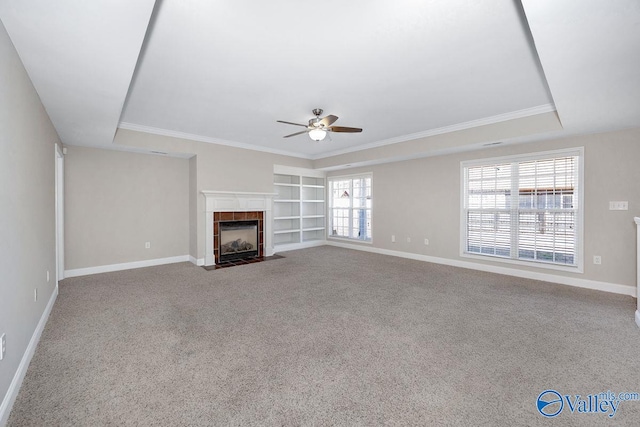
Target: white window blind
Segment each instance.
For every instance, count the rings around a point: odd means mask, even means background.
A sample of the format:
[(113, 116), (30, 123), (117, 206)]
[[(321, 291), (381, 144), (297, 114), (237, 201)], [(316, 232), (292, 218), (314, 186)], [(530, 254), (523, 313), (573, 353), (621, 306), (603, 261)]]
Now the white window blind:
[(495, 159), (484, 162), (463, 162), (464, 203), (463, 218), (464, 253), (577, 267), (579, 260), (578, 252), (580, 239), (579, 233), (580, 203), (579, 194), (581, 150), (570, 151)]
[(330, 237), (338, 237), (368, 241), (372, 238), (371, 230), (372, 218), (372, 178), (370, 174), (355, 176), (329, 178), (329, 205)]

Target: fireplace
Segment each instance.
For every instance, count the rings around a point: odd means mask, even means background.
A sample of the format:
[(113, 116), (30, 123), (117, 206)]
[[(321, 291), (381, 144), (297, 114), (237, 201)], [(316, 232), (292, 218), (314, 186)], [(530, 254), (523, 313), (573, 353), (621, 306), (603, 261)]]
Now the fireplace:
[(205, 198), (205, 222), (204, 251), (205, 256), (202, 266), (213, 266), (220, 263), (220, 238), (219, 231), (221, 222), (234, 221), (258, 220), (258, 251), (257, 258), (274, 256), (272, 222), (273, 222), (272, 209), (274, 193), (215, 191), (201, 191)]
[(223, 263), (262, 257), (264, 256), (264, 217), (263, 212), (257, 211), (242, 211), (238, 212), (215, 212), (213, 216), (213, 240), (212, 244), (213, 248), (215, 264), (225, 264)]
[(246, 220), (244, 221), (225, 221), (219, 222), (219, 261), (222, 262), (257, 257), (259, 253), (259, 225), (258, 220)]

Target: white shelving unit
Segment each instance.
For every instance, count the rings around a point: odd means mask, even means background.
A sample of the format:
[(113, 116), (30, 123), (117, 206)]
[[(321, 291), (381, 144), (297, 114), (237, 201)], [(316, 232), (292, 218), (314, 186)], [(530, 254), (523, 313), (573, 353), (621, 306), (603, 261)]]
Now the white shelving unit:
[(307, 169), (275, 165), (274, 170), (274, 187), (277, 195), (274, 199), (274, 245), (276, 249), (296, 249), (320, 244), (326, 240), (326, 202), (325, 177), (324, 172)]

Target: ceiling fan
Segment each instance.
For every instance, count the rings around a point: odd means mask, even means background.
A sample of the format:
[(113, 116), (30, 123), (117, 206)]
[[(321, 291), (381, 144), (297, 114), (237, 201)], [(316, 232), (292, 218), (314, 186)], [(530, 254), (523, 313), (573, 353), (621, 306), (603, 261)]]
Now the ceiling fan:
[(333, 115), (329, 115), (321, 119), (320, 116), (323, 112), (323, 110), (318, 108), (311, 111), (316, 117), (309, 120), (308, 125), (301, 124), (278, 120), (277, 122), (287, 124), (305, 127), (306, 130), (283, 136), (286, 138), (303, 134), (308, 133), (311, 139), (315, 141), (319, 141), (323, 140), (328, 132), (332, 132), (355, 133), (362, 132), (361, 128), (346, 127), (338, 126), (331, 126), (334, 122), (338, 120), (338, 117)]

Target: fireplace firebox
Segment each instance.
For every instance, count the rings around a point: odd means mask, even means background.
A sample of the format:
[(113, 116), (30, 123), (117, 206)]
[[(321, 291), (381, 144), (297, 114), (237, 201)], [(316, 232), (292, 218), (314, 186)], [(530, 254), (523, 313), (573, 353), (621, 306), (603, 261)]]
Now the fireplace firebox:
[(220, 262), (230, 261), (257, 257), (259, 254), (259, 224), (258, 220), (243, 220), (239, 221), (219, 221), (219, 239), (218, 237), (219, 246), (218, 250)]

